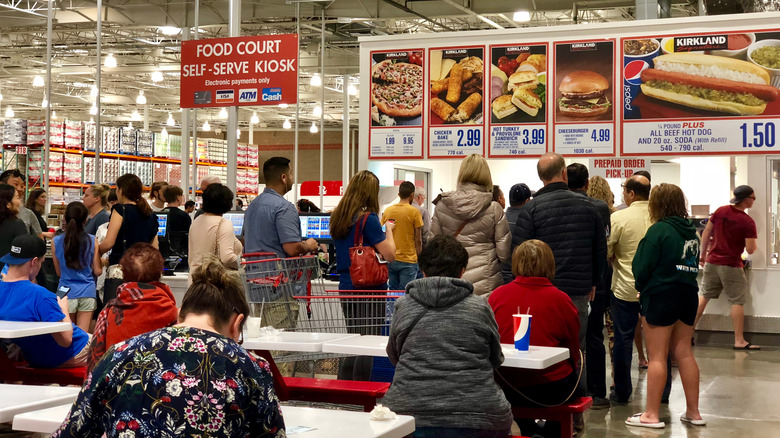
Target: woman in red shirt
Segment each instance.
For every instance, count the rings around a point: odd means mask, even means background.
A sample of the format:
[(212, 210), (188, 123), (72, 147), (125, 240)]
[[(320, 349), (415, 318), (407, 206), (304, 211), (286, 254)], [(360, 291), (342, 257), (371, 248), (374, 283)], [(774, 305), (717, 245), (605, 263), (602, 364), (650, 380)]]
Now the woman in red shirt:
[[(515, 249), (512, 258), (512, 270), (515, 280), (494, 290), (488, 300), (498, 324), (501, 343), (513, 344), (513, 314), (526, 312), (532, 315), (530, 344), (534, 346), (562, 347), (570, 349), (570, 359), (541, 370), (532, 370), (501, 367), (496, 372), (496, 379), (512, 406), (538, 407), (559, 405), (581, 395), (578, 389), (580, 356), (578, 336), (580, 327), (577, 310), (569, 296), (551, 284), (555, 274), (555, 260), (550, 247), (542, 241), (533, 239), (524, 242)], [(518, 423), (525, 434), (530, 433)]]

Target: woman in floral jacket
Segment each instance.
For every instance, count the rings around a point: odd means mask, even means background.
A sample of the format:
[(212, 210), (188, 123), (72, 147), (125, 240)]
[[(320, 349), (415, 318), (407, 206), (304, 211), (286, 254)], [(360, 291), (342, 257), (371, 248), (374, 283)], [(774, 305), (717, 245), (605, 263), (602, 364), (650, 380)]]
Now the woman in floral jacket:
[(134, 337), (111, 347), (88, 376), (65, 422), (53, 437), (100, 437), (105, 433), (108, 438), (201, 436), (238, 437), (285, 437), (284, 424), (268, 363), (249, 354), (239, 345), (244, 318), (249, 311), (240, 279), (233, 273), (228, 272), (217, 260), (205, 264), (192, 274), (193, 282), (183, 300), (178, 325), (164, 328)]

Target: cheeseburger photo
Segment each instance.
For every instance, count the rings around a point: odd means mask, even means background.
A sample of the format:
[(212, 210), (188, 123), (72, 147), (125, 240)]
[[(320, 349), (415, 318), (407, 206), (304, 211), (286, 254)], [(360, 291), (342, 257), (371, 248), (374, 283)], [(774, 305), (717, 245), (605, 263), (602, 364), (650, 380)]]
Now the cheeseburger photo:
[(558, 100), (558, 110), (563, 115), (572, 117), (585, 118), (599, 116), (609, 111), (611, 104), (606, 94), (611, 85), (604, 76), (592, 71), (575, 71), (566, 75), (558, 86), (562, 97)]
[(731, 58), (710, 55), (689, 53), (673, 53), (659, 56), (653, 59), (654, 68), (644, 70), (641, 75), (642, 82), (641, 91), (647, 96), (689, 107), (738, 115), (761, 115), (766, 109), (767, 103), (780, 99), (780, 90), (769, 85), (770, 77), (767, 71), (749, 62)]

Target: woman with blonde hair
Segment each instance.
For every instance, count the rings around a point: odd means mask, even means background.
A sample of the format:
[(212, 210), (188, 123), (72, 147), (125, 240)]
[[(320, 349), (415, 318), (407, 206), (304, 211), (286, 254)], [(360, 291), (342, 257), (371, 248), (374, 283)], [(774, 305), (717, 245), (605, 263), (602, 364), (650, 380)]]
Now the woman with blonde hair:
[(503, 283), (500, 264), (510, 260), (511, 235), (502, 207), (493, 200), (493, 184), (490, 170), (486, 160), (477, 154), (471, 154), (462, 161), (457, 179), (458, 183), (456, 190), (442, 194), (433, 215), (429, 239), (436, 235), (447, 234), (456, 237), (468, 252), (469, 256), (468, 266), (462, 278), (474, 284), (474, 294), (485, 295)]
[(670, 351), (677, 364), (686, 400), (686, 411), (679, 417), (682, 422), (698, 426), (706, 425), (699, 411), (699, 369), (691, 348), (691, 343), (698, 306), (698, 285), (697, 281), (700, 241), (692, 222), (688, 218), (687, 203), (681, 188), (672, 184), (661, 184), (651, 190), (648, 207), (650, 218), (654, 222), (640, 242), (632, 263), (635, 286), (639, 294), (640, 310), (648, 352), (647, 397), (645, 412), (636, 414), (625, 421), (627, 425), (662, 429), (666, 424), (659, 419), (662, 396), (667, 379), (667, 358)]
[(603, 178), (599, 176), (592, 176), (589, 180), (587, 194), (590, 198), (598, 199), (606, 203), (609, 208), (611, 213), (615, 211), (614, 203), (615, 197), (609, 186), (608, 182)]
[(84, 230), (89, 234), (97, 235), (97, 229), (105, 223), (108, 223), (110, 216), (108, 209), (110, 208), (108, 199), (110, 188), (107, 184), (95, 184), (86, 189), (82, 197), (82, 201), (89, 212), (89, 218)]

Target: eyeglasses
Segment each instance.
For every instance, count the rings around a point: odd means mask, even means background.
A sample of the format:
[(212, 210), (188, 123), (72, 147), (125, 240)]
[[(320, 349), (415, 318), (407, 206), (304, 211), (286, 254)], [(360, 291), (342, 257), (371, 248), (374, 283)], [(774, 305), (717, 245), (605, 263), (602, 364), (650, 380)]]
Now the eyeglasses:
[[(236, 342), (240, 345), (242, 345), (244, 340), (243, 335), (243, 321), (241, 325), (239, 328), (239, 338)], [(239, 315), (243, 315), (235, 306), (231, 309)]]

